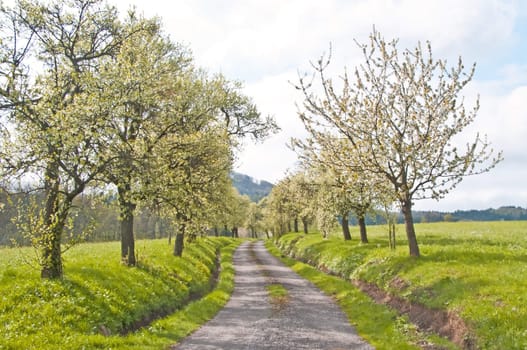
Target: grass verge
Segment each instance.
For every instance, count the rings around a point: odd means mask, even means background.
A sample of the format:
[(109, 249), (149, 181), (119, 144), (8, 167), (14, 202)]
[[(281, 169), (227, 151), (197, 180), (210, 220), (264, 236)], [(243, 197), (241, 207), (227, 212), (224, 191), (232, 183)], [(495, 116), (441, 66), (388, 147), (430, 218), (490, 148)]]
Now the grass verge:
[[(165, 240), (137, 242), (141, 264), (135, 268), (128, 268), (121, 265), (118, 258), (119, 247), (117, 243), (82, 244), (67, 252), (65, 276), (62, 281), (41, 281), (37, 271), (20, 263), (20, 256), (25, 257), (31, 252), (23, 249), (3, 249), (0, 261), (0, 348), (5, 349), (159, 349), (179, 340), (208, 319), (220, 309), (229, 297), (233, 284), (232, 252), (238, 243), (226, 238), (200, 239), (186, 248), (182, 258), (173, 257)], [(154, 322), (147, 327), (125, 336), (118, 335), (138, 321), (163, 309), (181, 309), (177, 313)], [(214, 268), (218, 248), (221, 252), (221, 270), (216, 288), (203, 298), (187, 305), (190, 297), (210, 292), (210, 278)]]
[(167, 317), (154, 322), (150, 326), (135, 333), (122, 337), (108, 337), (94, 336), (89, 339), (89, 348), (94, 349), (98, 348), (102, 349), (121, 350), (146, 350), (163, 349), (178, 342), (196, 330), (203, 324), (214, 317), (223, 307), (229, 299), (234, 287), (234, 270), (232, 262), (232, 256), (236, 248), (241, 242), (237, 241), (221, 249), (221, 269), (218, 278), (218, 282), (215, 289), (200, 299), (190, 303), (181, 310), (174, 313)]
[(282, 253), (272, 242), (268, 241), (266, 245), (267, 249), (302, 277), (308, 279), (327, 294), (332, 296), (338, 303), (347, 316), (350, 322), (364, 339), (379, 350), (404, 349), (420, 349), (426, 346), (436, 345), (446, 349), (456, 349), (453, 345), (433, 335), (427, 335), (420, 332), (403, 316), (398, 316), (396, 312), (386, 306), (377, 304), (370, 298), (348, 282), (336, 276), (328, 275), (305, 263), (286, 257)]

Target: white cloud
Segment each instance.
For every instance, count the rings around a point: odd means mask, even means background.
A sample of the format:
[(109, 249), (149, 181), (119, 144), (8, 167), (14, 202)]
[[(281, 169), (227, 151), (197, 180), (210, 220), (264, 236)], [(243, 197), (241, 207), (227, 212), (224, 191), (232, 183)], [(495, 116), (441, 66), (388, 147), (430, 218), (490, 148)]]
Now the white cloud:
[(473, 138), (476, 131), (487, 135), (489, 140), (496, 151), (503, 151), (504, 160), (488, 173), (481, 175), (465, 178), (463, 182), (444, 199), (440, 201), (424, 201), (416, 202), (416, 208), (421, 209), (449, 210), (456, 209), (483, 209), (505, 205), (519, 205), (527, 208), (527, 155), (525, 151), (527, 147), (527, 85), (517, 87), (507, 91), (502, 95), (492, 95), (492, 90), (502, 91), (510, 82), (506, 80), (501, 82), (492, 82), (485, 84), (474, 84), (481, 88), (481, 108), (475, 121), (464, 135)]
[(518, 87), (513, 90), (506, 96), (502, 98), (499, 104), (497, 115), (493, 116), (497, 120), (496, 127), (492, 132), (497, 141), (503, 148), (506, 155), (508, 154), (513, 157), (524, 156), (523, 160), (527, 160), (525, 150), (527, 150), (527, 111), (526, 107), (527, 99), (527, 85)]
[(466, 53), (467, 49), (479, 49), (482, 45), (488, 49), (500, 44), (511, 36), (516, 15), (516, 7), (514, 2), (506, 1), (456, 0), (434, 1), (408, 0), (387, 0), (385, 1), (358, 1), (352, 11), (363, 27), (371, 26), (372, 23), (378, 25), (380, 30), (389, 37), (400, 37), (404, 42), (408, 42), (412, 45), (418, 40), (431, 40), (437, 51), (462, 51), (453, 54)]

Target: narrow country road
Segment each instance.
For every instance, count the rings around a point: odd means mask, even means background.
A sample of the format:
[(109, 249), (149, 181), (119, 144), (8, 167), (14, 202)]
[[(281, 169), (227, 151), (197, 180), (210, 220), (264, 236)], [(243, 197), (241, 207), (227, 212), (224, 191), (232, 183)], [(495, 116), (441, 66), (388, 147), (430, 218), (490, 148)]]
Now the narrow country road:
[[(283, 264), (266, 250), (262, 241), (243, 243), (234, 254), (235, 280), (235, 288), (230, 300), (217, 316), (194, 333), (172, 348), (177, 350), (242, 349), (252, 350), (265, 349), (323, 349), (332, 350), (355, 349), (373, 349), (373, 347), (360, 338), (349, 324), (346, 317), (333, 300), (309, 282), (303, 279)], [(270, 284), (280, 284), (288, 290), (289, 297), (282, 304), (271, 303), (265, 286)]]

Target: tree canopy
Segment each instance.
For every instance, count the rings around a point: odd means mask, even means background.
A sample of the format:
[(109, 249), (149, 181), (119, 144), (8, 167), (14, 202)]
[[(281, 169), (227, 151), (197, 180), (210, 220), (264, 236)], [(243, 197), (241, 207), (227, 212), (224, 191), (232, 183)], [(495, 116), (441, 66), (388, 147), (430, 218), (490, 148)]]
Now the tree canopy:
[(259, 140), (276, 131), (277, 127), (272, 117), (261, 116), (251, 98), (242, 93), (243, 85), (218, 74), (212, 75), (196, 66), (188, 48), (173, 41), (165, 35), (158, 20), (145, 18), (130, 10), (122, 19), (116, 9), (99, 0), (77, 0), (42, 2), (38, 0), (18, 1), (13, 7), (1, 6), (0, 51), (0, 106), (2, 117), (0, 162), (3, 177), (12, 191), (17, 180), (30, 190), (43, 189), (43, 210), (30, 211), (39, 225), (31, 231), (40, 253), (43, 277), (57, 278), (62, 276), (61, 245), (65, 226), (76, 196), (96, 187), (116, 189), (120, 209), (121, 257), (126, 264), (135, 265), (133, 222), (136, 206), (150, 206), (168, 215), (183, 228), (204, 222), (218, 206), (213, 204), (231, 187), (229, 176), (235, 154), (246, 136)]
[[(479, 105), (477, 100), (472, 108), (466, 108), (461, 93), (473, 77), (475, 65), (467, 71), (461, 58), (452, 66), (447, 65), (446, 60), (433, 58), (430, 42), (423, 46), (420, 42), (412, 49), (399, 50), (397, 40), (386, 41), (377, 30), (373, 30), (368, 43), (358, 45), (363, 55), (363, 62), (350, 74), (347, 70), (337, 79), (327, 76), (331, 55), (321, 57), (313, 66), (313, 79), (300, 75), (296, 88), (302, 92), (304, 101), (297, 112), (309, 134), (308, 141), (297, 142), (297, 148), (303, 153), (317, 154), (323, 149), (337, 149), (347, 157), (345, 171), (359, 173), (365, 178), (378, 177), (389, 185), (390, 196), (399, 203), (405, 216), (407, 236), (411, 255), (420, 256), (413, 224), (412, 209), (413, 201), (426, 198), (441, 199), (454, 188), (466, 176), (478, 174), (491, 170), (501, 159), (501, 153), (495, 153), (486, 138), (478, 134), (464, 146), (458, 146), (458, 139), (464, 129), (475, 121)], [(338, 166), (338, 157), (332, 162)]]

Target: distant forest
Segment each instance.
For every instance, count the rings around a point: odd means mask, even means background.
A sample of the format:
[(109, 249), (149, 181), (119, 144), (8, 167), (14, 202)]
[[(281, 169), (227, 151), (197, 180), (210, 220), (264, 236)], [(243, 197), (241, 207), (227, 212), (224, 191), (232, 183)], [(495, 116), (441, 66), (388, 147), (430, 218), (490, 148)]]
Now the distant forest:
[[(70, 213), (70, 220), (64, 231), (65, 238), (76, 238), (87, 241), (112, 241), (120, 239), (119, 220), (119, 209), (116, 195), (112, 193), (103, 194), (93, 193), (91, 194), (83, 194), (75, 199), (73, 208)], [(8, 196), (5, 192), (0, 189), (0, 246), (23, 245), (30, 245), (30, 231), (40, 224), (34, 220), (39, 209), (38, 203), (42, 203), (44, 196), (41, 191), (35, 191), (28, 194), (21, 193)], [(155, 212), (146, 208), (138, 208), (134, 222), (135, 237), (138, 239), (167, 237), (174, 231), (171, 222), (161, 217)]]
[(238, 191), (241, 195), (246, 195), (254, 202), (259, 202), (263, 198), (267, 196), (271, 191), (274, 185), (272, 183), (265, 181), (258, 181), (247, 175), (235, 172), (232, 172), (231, 175), (232, 181), (234, 186)]
[[(423, 223), (430, 222), (440, 222), (444, 221), (448, 222), (465, 221), (504, 221), (527, 220), (527, 209), (514, 206), (503, 206), (497, 209), (490, 208), (483, 210), (459, 210), (452, 212), (426, 211), (413, 211), (414, 221)], [(367, 224), (384, 224), (386, 219), (380, 214), (375, 215), (370, 215), (367, 219)], [(398, 223), (403, 223), (404, 221), (402, 214), (399, 214), (397, 218)], [(358, 221), (354, 218), (351, 218), (350, 223), (356, 225)]]

